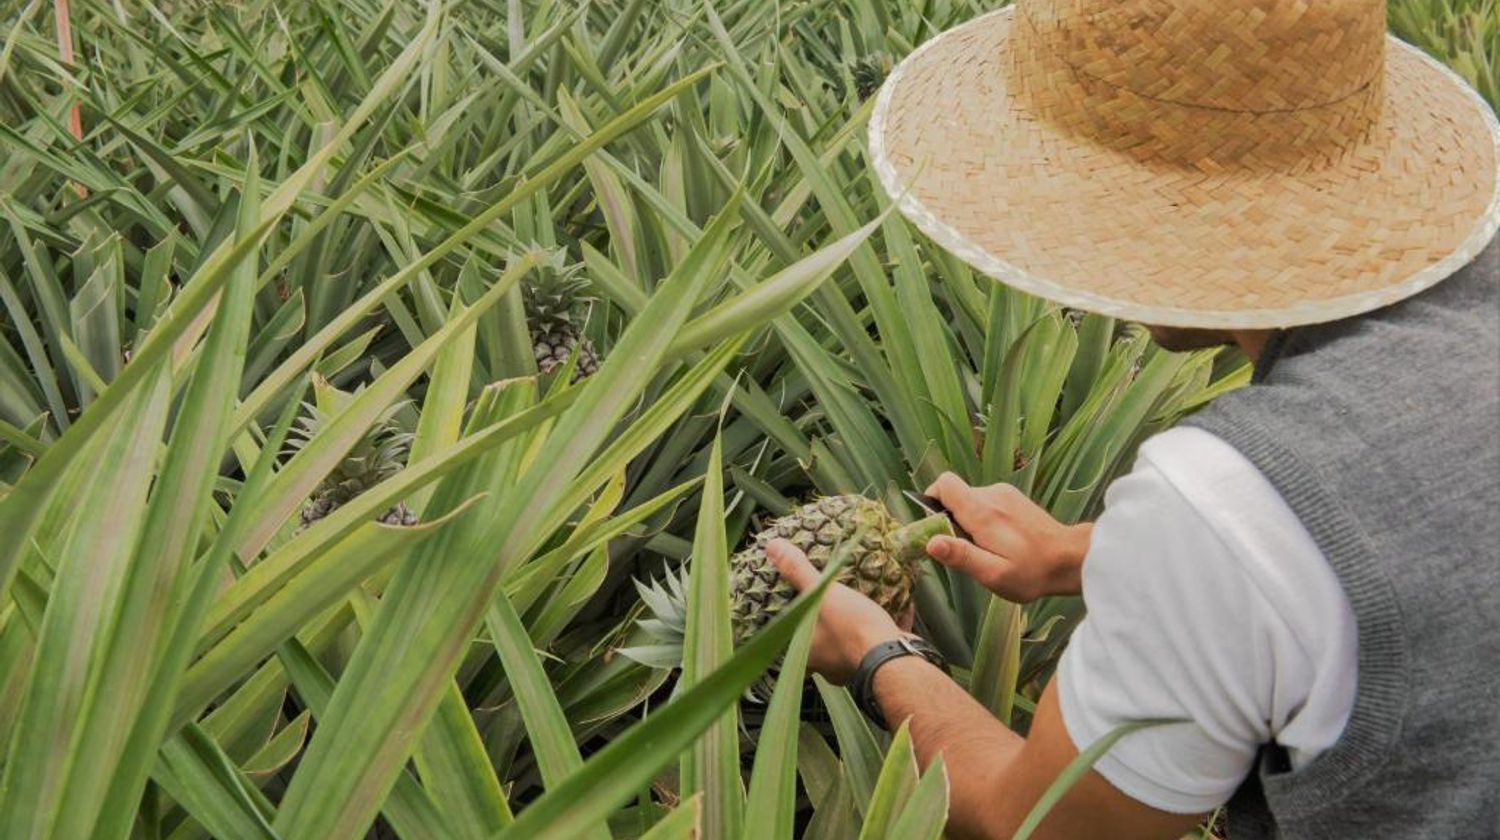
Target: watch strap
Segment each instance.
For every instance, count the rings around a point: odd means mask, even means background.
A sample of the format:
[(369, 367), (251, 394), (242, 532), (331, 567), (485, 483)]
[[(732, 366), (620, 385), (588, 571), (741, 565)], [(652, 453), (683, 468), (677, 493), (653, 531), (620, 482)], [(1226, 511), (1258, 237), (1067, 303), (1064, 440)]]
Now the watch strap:
[(889, 661), (906, 656), (918, 656), (946, 671), (946, 663), (942, 656), (930, 643), (918, 636), (910, 635), (877, 644), (863, 656), (850, 682), (851, 691), (856, 704), (865, 715), (882, 728), (889, 728), (873, 688), (874, 677), (877, 670)]

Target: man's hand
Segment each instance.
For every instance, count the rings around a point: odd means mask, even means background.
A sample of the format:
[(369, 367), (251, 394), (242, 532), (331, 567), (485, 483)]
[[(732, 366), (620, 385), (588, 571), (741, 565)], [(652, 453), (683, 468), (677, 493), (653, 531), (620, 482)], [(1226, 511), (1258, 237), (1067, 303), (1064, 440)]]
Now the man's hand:
[(973, 577), (992, 592), (1011, 601), (1025, 603), (1046, 595), (1077, 594), (1081, 591), (1081, 566), (1089, 544), (1092, 524), (1064, 525), (1010, 484), (998, 484), (973, 488), (952, 472), (945, 472), (926, 491), (952, 512), (959, 525), (973, 537), (973, 542), (953, 537), (934, 537), (927, 545), (927, 553), (942, 564)]
[[(909, 613), (898, 623), (877, 604), (848, 586), (834, 583), (824, 593), (811, 646), (809, 667), (835, 684), (844, 685), (849, 682), (864, 655), (876, 645), (905, 635), (903, 630), (911, 627), (912, 617)], [(801, 592), (817, 584), (821, 574), (801, 550), (787, 540), (777, 539), (767, 545), (767, 554), (785, 579)]]

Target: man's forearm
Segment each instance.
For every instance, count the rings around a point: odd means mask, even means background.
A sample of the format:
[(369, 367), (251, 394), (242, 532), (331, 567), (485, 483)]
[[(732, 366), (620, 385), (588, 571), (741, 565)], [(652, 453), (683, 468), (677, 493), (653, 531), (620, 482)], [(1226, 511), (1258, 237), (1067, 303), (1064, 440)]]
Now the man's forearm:
[(998, 800), (1006, 793), (998, 788), (1004, 771), (1019, 754), (1025, 739), (1007, 728), (938, 668), (916, 657), (904, 657), (885, 664), (876, 672), (873, 686), (885, 717), (893, 727), (906, 719), (919, 762), (925, 769), (940, 753), (949, 772), (951, 813), (946, 836), (955, 840), (986, 840), (998, 836), (1000, 815), (1005, 811)]

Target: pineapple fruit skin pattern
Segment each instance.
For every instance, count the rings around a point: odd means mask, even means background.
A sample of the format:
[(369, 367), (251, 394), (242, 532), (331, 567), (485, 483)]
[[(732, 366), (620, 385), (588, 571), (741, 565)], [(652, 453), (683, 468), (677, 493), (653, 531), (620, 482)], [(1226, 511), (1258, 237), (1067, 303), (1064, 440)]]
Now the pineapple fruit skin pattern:
[(731, 618), (736, 645), (744, 642), (783, 609), (797, 593), (781, 576), (766, 554), (765, 547), (772, 539), (784, 538), (805, 552), (815, 567), (823, 569), (837, 547), (858, 536), (848, 564), (839, 580), (869, 597), (895, 617), (910, 607), (916, 574), (915, 560), (921, 553), (922, 545), (909, 546), (901, 539), (902, 525), (880, 503), (856, 494), (822, 497), (778, 518), (755, 536), (752, 545), (730, 557), (732, 613)]
[(600, 360), (591, 340), (582, 336), (569, 324), (544, 333), (533, 331), (532, 336), (534, 360), (539, 372), (543, 374), (550, 373), (567, 362), (577, 345), (578, 349), (578, 360), (571, 378), (572, 383), (593, 375), (599, 369)]

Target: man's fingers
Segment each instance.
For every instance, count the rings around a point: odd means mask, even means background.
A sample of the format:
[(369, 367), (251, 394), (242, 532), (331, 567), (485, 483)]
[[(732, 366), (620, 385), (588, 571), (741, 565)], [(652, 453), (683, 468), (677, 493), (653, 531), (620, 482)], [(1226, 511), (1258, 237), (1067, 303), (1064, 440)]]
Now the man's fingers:
[(938, 499), (957, 519), (960, 524), (972, 533), (976, 530), (985, 506), (982, 495), (957, 475), (951, 472), (944, 472), (925, 490), (926, 494)]
[(965, 493), (972, 488), (960, 477), (951, 471), (945, 471), (931, 484), (923, 491), (927, 495), (939, 499), (947, 507), (951, 501), (957, 501), (956, 497)]
[(1004, 559), (983, 549), (968, 541), (953, 537), (939, 536), (930, 540), (926, 547), (927, 553), (945, 566), (967, 574), (988, 588), (995, 589), (1001, 582), (1007, 563)]
[(766, 553), (783, 577), (800, 592), (816, 584), (821, 575), (806, 556), (804, 552), (785, 539), (776, 539), (767, 544)]

